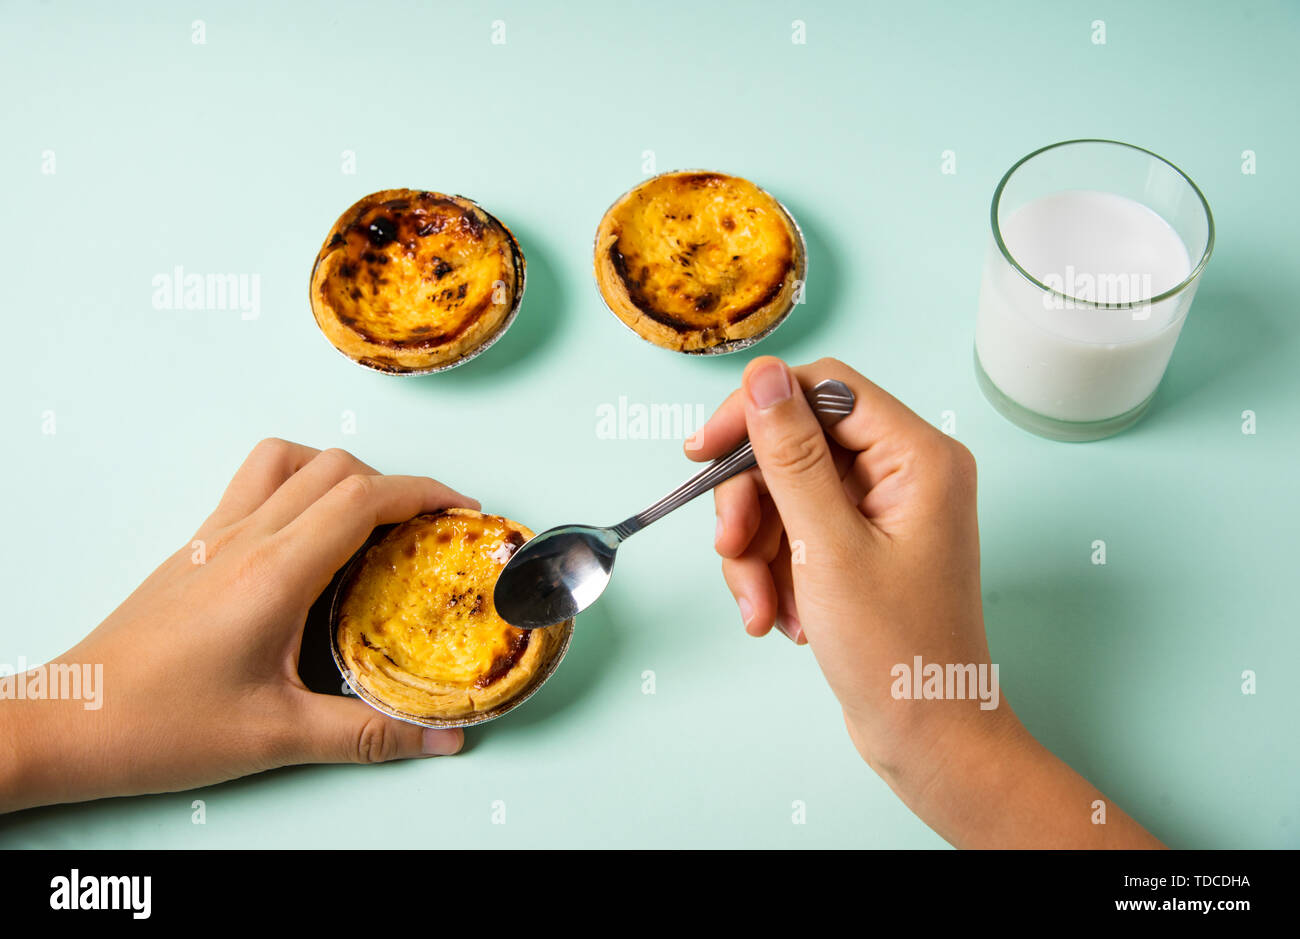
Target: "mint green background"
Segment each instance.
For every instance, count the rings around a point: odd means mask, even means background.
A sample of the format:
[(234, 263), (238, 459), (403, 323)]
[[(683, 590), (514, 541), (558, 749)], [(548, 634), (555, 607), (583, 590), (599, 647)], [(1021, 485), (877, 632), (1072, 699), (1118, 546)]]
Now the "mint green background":
[[(249, 447), (265, 435), (348, 448), (384, 471), (432, 474), (538, 529), (569, 521), (612, 522), (656, 499), (689, 472), (677, 442), (596, 438), (596, 407), (619, 401), (714, 405), (735, 385), (749, 354), (706, 360), (676, 356), (639, 341), (602, 308), (590, 278), (591, 237), (605, 206), (642, 177), (642, 150), (654, 150), (658, 168), (707, 167), (749, 176), (788, 203), (808, 235), (810, 301), (757, 350), (797, 362), (838, 355), (937, 424), (946, 409), (979, 459), (985, 613), (1005, 693), (1036, 735), (1173, 846), (1300, 846), (1297, 660), (1297, 316), (1297, 3), (897, 3), (567, 3), (558, 8), (501, 0), (491, 4), (3, 4), (0, 8), (2, 258), (9, 360), (0, 377), (7, 616), (0, 621), (0, 661), (42, 661), (70, 647), (194, 530)], [(33, 811), (0, 822), (4, 846), (908, 846), (943, 846), (856, 757), (810, 654), (778, 637), (747, 639), (711, 552), (712, 506), (703, 499), (630, 542), (606, 599), (580, 619), (572, 653), (551, 684), (516, 714), (472, 733), (464, 756), (399, 765), (296, 768), (201, 791)], [(1219, 242), (1163, 387), (1140, 426), (1106, 442), (1071, 446), (1033, 438), (1000, 419), (978, 394), (970, 358), (990, 195), (1005, 167), (1044, 143), (1079, 136), (1115, 137), (1153, 149), (1182, 166), (1208, 195)], [(334, 218), (363, 193), (403, 185), (469, 194), (514, 227), (529, 261), (527, 296), (515, 328), (483, 358), (445, 375), (398, 380), (349, 365), (318, 334), (305, 299), (310, 262)], [(151, 278), (174, 267), (262, 275), (262, 316), (153, 309)], [(190, 824), (191, 799), (207, 801), (207, 825)], [(1258, 672), (1258, 695), (1241, 695), (1242, 670)], [(1258, 413), (1258, 435), (1241, 434), (1242, 410)], [(807, 22), (807, 45), (791, 44), (791, 20)], [(1089, 563), (1096, 538), (1108, 544), (1107, 566)], [(506, 21), (506, 45), (489, 43), (492, 20)], [(1091, 43), (1092, 20), (1106, 20), (1107, 45)], [(206, 21), (207, 45), (190, 43), (194, 18)], [(44, 149), (56, 151), (57, 175), (40, 174)], [(1257, 151), (1258, 175), (1240, 172), (1245, 149)], [(357, 175), (340, 172), (342, 150), (356, 151)], [(792, 800), (807, 803), (807, 825), (791, 824)], [(57, 435), (41, 435), (44, 410), (57, 412)], [(657, 673), (657, 695), (641, 694), (642, 671)], [(496, 799), (507, 802), (507, 825), (489, 823)], [(357, 434), (340, 433), (343, 410), (357, 413)], [(939, 172), (947, 149), (957, 153), (957, 174)], [(361, 805), (375, 828), (348, 827)]]

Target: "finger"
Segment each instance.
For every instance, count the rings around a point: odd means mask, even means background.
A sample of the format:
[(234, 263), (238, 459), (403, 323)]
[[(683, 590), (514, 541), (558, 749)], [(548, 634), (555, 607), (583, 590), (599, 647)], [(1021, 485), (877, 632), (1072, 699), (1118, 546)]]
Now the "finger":
[(927, 436), (941, 434), (938, 430), (897, 399), (841, 361), (831, 358), (824, 358), (812, 364), (795, 369), (802, 386), (808, 390), (818, 382), (830, 379), (842, 381), (855, 395), (855, 404), (851, 413), (831, 427), (828, 432), (833, 440), (851, 451), (867, 451), (880, 441), (895, 437)]
[(790, 546), (787, 540), (783, 539), (769, 568), (777, 599), (776, 627), (796, 644), (803, 644), (807, 642), (798, 613), (793, 580), (792, 560)]
[(762, 496), (760, 500), (760, 521), (758, 530), (744, 554), (758, 558), (765, 564), (770, 564), (776, 559), (778, 552), (784, 541), (785, 533), (780, 515), (775, 505), (769, 496)]
[(736, 558), (725, 558), (722, 565), (724, 577), (740, 609), (742, 621), (751, 635), (760, 636), (766, 634), (772, 627), (777, 611), (777, 597), (768, 565), (775, 557), (784, 537), (780, 517), (770, 499), (764, 497), (760, 501), (758, 530), (745, 551)]
[(737, 389), (729, 395), (700, 429), (686, 440), (684, 450), (688, 458), (697, 461), (713, 460), (732, 449), (746, 436), (741, 389)]
[[(880, 441), (901, 435), (905, 438), (917, 435), (928, 436), (940, 432), (897, 399), (841, 361), (831, 358), (824, 358), (813, 363), (791, 369), (805, 392), (823, 380), (832, 379), (844, 382), (855, 394), (855, 406), (851, 414), (834, 425), (829, 432), (833, 441), (854, 452), (867, 450)], [(686, 452), (690, 459), (700, 461), (713, 459), (734, 448), (747, 433), (743, 418), (745, 396), (738, 390), (727, 397), (705, 424), (687, 443)]]
[(758, 557), (746, 556), (738, 559), (724, 558), (722, 562), (722, 570), (725, 581), (737, 605), (746, 632), (754, 636), (763, 636), (770, 631), (777, 615), (778, 597), (768, 566)]
[[(954, 441), (891, 395), (840, 361), (826, 358), (807, 367), (817, 380), (835, 379), (845, 383), (855, 395), (855, 405), (851, 413), (826, 431), (833, 441), (852, 456), (852, 464), (847, 468), (846, 481), (850, 500), (855, 503), (880, 502), (882, 497), (871, 494), (882, 481), (895, 474), (908, 475), (911, 470), (928, 468), (937, 460), (942, 460), (953, 448)], [(872, 519), (886, 518), (888, 513), (874, 508), (865, 512)]]
[(463, 745), (463, 732), (458, 729), (425, 728), (386, 716), (358, 699), (306, 692), (296, 716), (295, 727), (298, 734), (297, 763), (372, 763), (421, 757), (451, 755), (459, 751)]
[(376, 526), (405, 521), (421, 513), (452, 507), (480, 509), (479, 503), (430, 478), (412, 476), (352, 475), (340, 481), (301, 514), (272, 537), (273, 552), (287, 560), (289, 580), (316, 596), (364, 542)]
[[(715, 533), (715, 549), (722, 557), (736, 557), (748, 550), (756, 530), (762, 507), (772, 505), (761, 473), (755, 468), (722, 483), (714, 489), (715, 515), (717, 521)], [(837, 473), (841, 476), (848, 501), (856, 505), (866, 493), (866, 488), (853, 472), (853, 454), (836, 444), (831, 444), (831, 450)]]
[(320, 453), (289, 479), (258, 509), (253, 518), (255, 524), (267, 531), (277, 531), (287, 525), (345, 478), (355, 475), (376, 476), (379, 472), (346, 451), (335, 447)]
[(227, 486), (216, 508), (204, 523), (204, 528), (223, 528), (247, 517), (259, 508), (281, 485), (321, 452), (314, 448), (276, 438), (268, 438), (259, 442), (240, 466)]
[(734, 558), (745, 552), (758, 529), (762, 518), (762, 509), (757, 482), (757, 473), (747, 472), (722, 483), (714, 489), (715, 514), (717, 519), (715, 538), (715, 550), (723, 557)]
[(846, 524), (850, 516), (857, 517), (856, 509), (848, 499), (822, 428), (794, 376), (780, 359), (766, 355), (750, 362), (743, 375), (744, 407), (748, 435), (765, 482), (790, 537), (809, 540), (824, 533), (828, 525)]

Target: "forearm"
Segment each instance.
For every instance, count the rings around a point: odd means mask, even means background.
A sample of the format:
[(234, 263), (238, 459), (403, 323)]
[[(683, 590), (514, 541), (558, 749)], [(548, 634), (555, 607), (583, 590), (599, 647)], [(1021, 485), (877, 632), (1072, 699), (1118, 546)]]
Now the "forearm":
[(77, 702), (42, 700), (8, 700), (0, 703), (0, 740), (3, 748), (0, 752), (0, 814), (41, 805), (67, 801), (66, 792), (78, 788), (76, 763), (61, 766), (60, 754), (71, 749), (70, 730), (64, 718), (69, 717), (70, 705)]
[[(105, 705), (101, 683), (92, 687), (97, 693), (92, 696), (84, 685), (76, 695), (56, 694), (52, 676), (54, 667), (80, 661), (70, 654), (15, 678), (23, 681), (24, 695), (0, 700), (0, 814), (42, 805), (79, 801), (118, 794), (113, 787), (118, 781), (106, 758), (113, 747), (114, 733), (110, 723), (110, 708)], [(34, 673), (43, 671), (47, 682), (40, 694), (33, 694)]]
[(1037, 741), (1009, 709), (995, 721), (973, 722), (946, 735), (927, 760), (932, 769), (927, 773), (904, 772), (885, 779), (904, 802), (940, 835), (958, 848), (1152, 849), (1164, 846), (1101, 792)]

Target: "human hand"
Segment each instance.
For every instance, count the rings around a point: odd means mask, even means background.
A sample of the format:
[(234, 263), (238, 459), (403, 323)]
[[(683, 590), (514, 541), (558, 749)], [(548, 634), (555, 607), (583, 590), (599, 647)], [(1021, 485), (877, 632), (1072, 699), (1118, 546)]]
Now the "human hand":
[[(778, 358), (760, 357), (747, 366), (742, 383), (689, 443), (686, 453), (694, 460), (716, 459), (748, 434), (760, 466), (714, 489), (718, 524), (715, 544), (727, 582), (750, 634), (761, 637), (775, 626), (799, 644), (809, 643), (842, 707), (854, 743), (871, 766), (891, 775), (909, 764), (912, 750), (943, 726), (990, 718), (974, 701), (901, 701), (891, 697), (892, 668), (921, 656), (924, 662), (990, 664), (981, 611), (974, 460), (969, 451), (843, 363), (829, 358), (791, 371)], [(805, 391), (826, 378), (844, 381), (857, 396), (853, 413), (824, 432), (803, 394), (792, 394), (791, 378)]]
[[(953, 843), (968, 845), (1044, 844), (1158, 846), (1154, 839), (1116, 807), (1107, 828), (1088, 823), (1100, 793), (1034, 740), (999, 693), (987, 645), (981, 603), (975, 460), (966, 447), (944, 434), (844, 363), (829, 358), (792, 370), (775, 357), (760, 357), (747, 364), (741, 385), (686, 445), (687, 456), (698, 461), (715, 459), (749, 436), (759, 466), (716, 487), (717, 540), (724, 575), (750, 635), (763, 636), (776, 626), (798, 644), (808, 643), (840, 704), (851, 740), (867, 763), (926, 821)], [(839, 379), (856, 394), (851, 415), (824, 431), (802, 394), (824, 379)], [(964, 668), (970, 683), (983, 668), (988, 692), (968, 686), (965, 696), (923, 697), (914, 665), (918, 656), (923, 664)], [(909, 696), (895, 696), (902, 666), (910, 676)], [(1016, 793), (1028, 793), (1028, 808), (1015, 802)]]
[(426, 477), (384, 476), (341, 449), (323, 451), (271, 438), (258, 444), (232, 479), (217, 508), (186, 545), (165, 561), (94, 631), (56, 662), (103, 664), (103, 707), (88, 711), (81, 701), (9, 701), (0, 706), (0, 728), (13, 752), (0, 779), (0, 811), (50, 803), (193, 788), (289, 764), (317, 762), (368, 762), (456, 753), (463, 743), (462, 731), (425, 729), (386, 717), (355, 698), (310, 693), (298, 676), (297, 665), (307, 610), (377, 525), (403, 521), (420, 513), (446, 507), (479, 508), (479, 504)]

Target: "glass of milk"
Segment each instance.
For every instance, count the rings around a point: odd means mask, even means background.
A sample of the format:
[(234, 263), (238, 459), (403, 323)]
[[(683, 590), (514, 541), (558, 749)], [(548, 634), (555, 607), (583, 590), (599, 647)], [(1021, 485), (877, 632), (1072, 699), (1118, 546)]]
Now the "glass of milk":
[(976, 328), (975, 367), (982, 392), (998, 411), (1017, 425), (1043, 436), (1066, 441), (1095, 440), (1118, 433), (1136, 422), (1147, 408), (1164, 373), (1215, 240), (1210, 206), (1192, 180), (1172, 163), (1143, 148), (1108, 140), (1072, 140), (1048, 146), (1024, 157), (1005, 174), (994, 193), (991, 209), (992, 238), (983, 271)]

